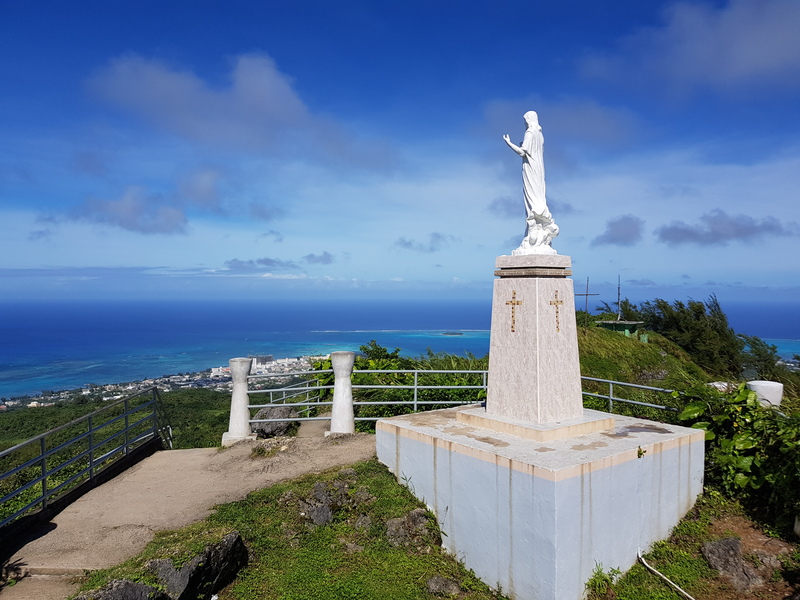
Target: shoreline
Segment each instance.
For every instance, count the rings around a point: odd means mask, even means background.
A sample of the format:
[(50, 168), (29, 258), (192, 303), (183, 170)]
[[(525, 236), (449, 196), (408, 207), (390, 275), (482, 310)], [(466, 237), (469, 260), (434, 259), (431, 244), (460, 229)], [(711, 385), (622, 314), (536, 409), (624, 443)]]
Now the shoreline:
[[(15, 410), (26, 407), (31, 408), (50, 406), (60, 402), (69, 402), (89, 396), (91, 399), (105, 402), (120, 399), (146, 389), (156, 387), (162, 392), (194, 388), (211, 389), (221, 392), (230, 392), (232, 383), (229, 366), (219, 366), (195, 372), (189, 372), (115, 383), (101, 384), (88, 384), (84, 386), (33, 395), (14, 396), (0, 401), (0, 414), (7, 410)], [(267, 375), (276, 375), (269, 380), (282, 383), (287, 382), (291, 377), (281, 377), (280, 374), (311, 370), (314, 362), (328, 359), (329, 355), (315, 355), (313, 356), (287, 357), (256, 363), (257, 357), (247, 357), (253, 359), (250, 376)]]
[[(229, 367), (211, 367), (197, 371), (179, 372), (175, 374), (99, 384), (90, 383), (68, 387), (5, 397), (0, 397), (0, 413), (5, 406), (16, 408), (21, 404), (29, 404), (34, 401), (40, 405), (49, 405), (63, 401), (70, 401), (87, 395), (100, 396), (104, 392), (125, 392), (117, 398), (144, 389), (155, 386), (163, 390), (190, 388), (229, 389), (229, 380), (211, 375), (214, 371), (227, 369)], [(768, 344), (776, 346), (782, 362), (794, 370), (798, 368), (798, 363), (793, 359), (793, 355), (800, 354), (800, 339), (786, 338), (760, 338)], [(305, 355), (275, 359), (273, 368), (278, 368), (287, 361), (309, 361), (326, 355)], [(486, 330), (446, 330), (438, 329), (439, 335), (444, 338), (457, 339), (462, 336), (447, 335), (454, 332), (463, 332), (468, 333), (482, 332)]]

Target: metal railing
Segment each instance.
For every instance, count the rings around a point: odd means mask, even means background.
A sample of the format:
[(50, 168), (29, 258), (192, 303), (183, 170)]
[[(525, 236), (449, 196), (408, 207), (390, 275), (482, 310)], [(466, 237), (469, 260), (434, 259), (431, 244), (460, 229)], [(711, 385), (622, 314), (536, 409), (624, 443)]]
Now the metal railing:
[[(413, 390), (412, 398), (405, 400), (353, 400), (353, 407), (376, 405), (407, 405), (413, 413), (430, 406), (459, 405), (481, 402), (486, 392), (488, 371), (484, 370), (353, 370), (352, 390)], [(330, 379), (333, 370), (310, 371), (249, 376), (248, 382), (271, 377), (313, 377), (308, 380), (293, 383), (282, 388), (248, 390), (248, 395), (269, 395), (269, 402), (248, 404), (248, 409), (259, 409), (279, 405), (295, 408), (302, 416), (291, 418), (251, 419), (250, 424), (290, 421), (329, 420), (331, 416), (308, 416), (312, 410), (332, 406), (332, 400), (324, 400), (326, 391), (334, 388), (334, 384), (321, 384), (322, 379)], [(675, 413), (680, 412), (677, 407), (649, 402), (623, 397), (634, 392), (657, 395), (672, 394), (674, 390), (589, 377), (581, 377), (584, 398), (606, 400), (608, 412), (614, 412), (616, 403), (649, 408)], [(419, 381), (428, 374), (473, 375), (480, 377), (480, 385), (427, 385)], [(429, 400), (419, 399), (422, 390), (474, 390), (484, 393), (471, 399), (449, 400)], [(365, 374), (393, 374), (412, 377), (412, 382), (405, 384), (373, 384), (359, 383)], [(595, 388), (600, 385), (607, 386), (606, 393), (586, 390), (588, 382), (593, 382)], [(375, 421), (382, 417), (356, 417), (355, 421)]]
[[(366, 374), (389, 374), (413, 376), (411, 384), (374, 384), (352, 383), (352, 389), (371, 390), (389, 389), (394, 390), (413, 390), (411, 400), (384, 400), (380, 401), (354, 400), (353, 407), (369, 406), (409, 405), (415, 413), (423, 406), (460, 405), (474, 403), (480, 401), (478, 394), (472, 400), (428, 400), (420, 399), (420, 391), (429, 390), (467, 390), (486, 391), (487, 371), (467, 370), (355, 370), (352, 376), (360, 378)], [(293, 407), (300, 413), (308, 415), (312, 410), (332, 406), (332, 401), (323, 399), (325, 390), (334, 390), (334, 384), (322, 384), (321, 379), (316, 377), (310, 380), (297, 382), (285, 387), (274, 389), (248, 390), (248, 395), (269, 395), (269, 402), (260, 404), (249, 404), (248, 409), (260, 409), (277, 405)], [(430, 374), (467, 375), (479, 375), (481, 383), (477, 385), (434, 385), (421, 383), (420, 378)], [(249, 376), (248, 381), (269, 377), (301, 377), (333, 374), (333, 369), (323, 370)], [(301, 416), (300, 418), (282, 419), (251, 419), (250, 424), (287, 421), (320, 420), (330, 420), (331, 416)], [(375, 421), (382, 417), (363, 417), (356, 416), (355, 421)], [(287, 400), (297, 400), (305, 395), (305, 400), (287, 402)]]
[(581, 376), (582, 383), (591, 382), (596, 382), (608, 385), (608, 394), (602, 394), (584, 391), (582, 396), (608, 400), (608, 412), (613, 412), (614, 408), (614, 402), (618, 402), (677, 413), (681, 411), (678, 408), (670, 406), (651, 403), (618, 397), (614, 395), (615, 387), (630, 390), (638, 390), (650, 392), (663, 393), (672, 395), (675, 390), (620, 382), (615, 381)]
[(153, 387), (109, 404), (98, 410), (0, 452), (0, 528), (38, 507), (43, 511), (54, 501), (88, 481), (92, 481), (101, 473), (137, 448), (159, 437), (164, 447), (172, 448), (172, 433), (157, 388)]

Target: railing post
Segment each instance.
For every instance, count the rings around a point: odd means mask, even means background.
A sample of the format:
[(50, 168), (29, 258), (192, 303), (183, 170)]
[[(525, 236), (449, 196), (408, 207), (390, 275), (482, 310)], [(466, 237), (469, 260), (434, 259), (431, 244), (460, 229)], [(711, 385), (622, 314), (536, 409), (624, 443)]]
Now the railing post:
[(159, 430), (157, 411), (158, 409), (157, 404), (157, 399), (155, 389), (151, 393), (152, 404), (153, 426), (153, 438), (161, 438)]
[(331, 362), (335, 378), (330, 433), (355, 433), (351, 375), (353, 371), (355, 356), (355, 352), (345, 351), (331, 352)]
[(43, 436), (40, 441), (40, 447), (41, 461), (40, 461), (42, 480), (41, 479), (42, 501), (42, 510), (47, 509), (48, 499), (47, 478), (48, 474), (47, 467), (46, 444), (46, 436)]
[(229, 446), (239, 441), (247, 439), (255, 439), (255, 435), (251, 433), (250, 418), (247, 378), (249, 374), (252, 361), (248, 358), (234, 358), (229, 360), (232, 382), (231, 408), (229, 422), (229, 430), (222, 435), (222, 446)]
[(414, 379), (413, 412), (417, 413), (418, 409), (418, 372), (416, 369), (414, 372)]
[(89, 433), (88, 437), (89, 445), (89, 479), (94, 480), (94, 443), (93, 420), (91, 414), (88, 417), (88, 425)]
[(609, 413), (613, 413), (613, 383), (609, 382)]
[(123, 455), (127, 456), (129, 451), (129, 405), (128, 398), (125, 398), (123, 403), (125, 428), (124, 433), (124, 450)]

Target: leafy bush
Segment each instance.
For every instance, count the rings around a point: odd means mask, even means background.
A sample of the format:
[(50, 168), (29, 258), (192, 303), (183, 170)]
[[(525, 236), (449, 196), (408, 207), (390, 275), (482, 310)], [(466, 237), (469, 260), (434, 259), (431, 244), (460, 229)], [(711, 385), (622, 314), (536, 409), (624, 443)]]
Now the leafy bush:
[(732, 497), (736, 497), (757, 515), (783, 530), (789, 529), (800, 508), (797, 490), (800, 486), (800, 414), (787, 416), (773, 409), (762, 406), (755, 393), (747, 389), (743, 382), (734, 395), (724, 395), (708, 391), (704, 397), (687, 404), (679, 418), (695, 428), (705, 430), (707, 443), (706, 468), (707, 483), (720, 487)]

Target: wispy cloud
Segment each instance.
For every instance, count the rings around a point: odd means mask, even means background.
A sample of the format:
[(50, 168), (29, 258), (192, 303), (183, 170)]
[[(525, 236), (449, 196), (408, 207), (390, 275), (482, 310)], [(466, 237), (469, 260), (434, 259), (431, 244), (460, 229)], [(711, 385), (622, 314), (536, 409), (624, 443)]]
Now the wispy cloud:
[(632, 246), (642, 240), (643, 235), (644, 221), (638, 217), (631, 215), (623, 215), (607, 221), (606, 230), (591, 242), (592, 246), (605, 245)]
[(326, 265), (331, 264), (335, 261), (335, 257), (329, 251), (324, 251), (320, 254), (308, 254), (302, 257), (304, 261), (310, 264), (324, 264)]
[(692, 225), (681, 221), (675, 221), (670, 224), (658, 228), (655, 232), (660, 241), (673, 246), (685, 244), (695, 244), (703, 246), (719, 246), (738, 241), (750, 241), (768, 236), (793, 236), (800, 235), (800, 229), (796, 223), (784, 223), (773, 217), (767, 216), (759, 221), (746, 214), (729, 215), (720, 209), (716, 209), (700, 218), (700, 223)]
[(262, 258), (248, 260), (232, 259), (225, 262), (226, 267), (231, 271), (242, 272), (250, 272), (258, 270), (263, 270), (264, 268), (275, 269), (295, 270), (299, 268), (295, 262), (267, 257)]
[(145, 188), (140, 186), (129, 186), (119, 198), (110, 200), (90, 198), (70, 211), (68, 215), (72, 219), (110, 225), (145, 234), (171, 234), (186, 232), (187, 218), (184, 209), (168, 204), (160, 194), (149, 194)]
[(117, 106), (133, 113), (157, 126), (189, 140), (250, 150), (262, 150), (275, 146), (288, 129), (310, 127), (314, 121), (305, 105), (293, 88), (291, 79), (279, 70), (271, 58), (263, 53), (238, 56), (233, 63), (229, 86), (215, 89), (192, 72), (136, 55), (128, 55), (115, 59), (106, 67), (96, 73), (89, 83), (90, 89), (99, 96)]
[(665, 9), (663, 26), (643, 28), (620, 40), (617, 52), (603, 55), (597, 54), (585, 58), (581, 65), (584, 75), (608, 80), (634, 82), (638, 85), (662, 88), (665, 84), (680, 93), (699, 88), (727, 91), (746, 88), (749, 93), (773, 93), (776, 88), (800, 88), (800, 37), (796, 34), (800, 26), (800, 4), (794, 0), (732, 0), (721, 7), (698, 3), (678, 2)]
[(431, 253), (439, 251), (448, 244), (458, 240), (456, 237), (436, 232), (432, 232), (428, 237), (427, 242), (419, 242), (415, 240), (404, 237), (400, 237), (395, 241), (394, 245), (403, 249), (426, 253)]
[(346, 163), (352, 166), (386, 168), (393, 163), (394, 151), (389, 143), (362, 145), (351, 132), (329, 117), (313, 113), (295, 89), (293, 79), (279, 69), (274, 60), (264, 52), (238, 55), (232, 61), (228, 84), (219, 86), (203, 79), (192, 71), (154, 59), (132, 54), (116, 58), (87, 81), (92, 93), (110, 104), (186, 141), (205, 145), (213, 149), (225, 148), (244, 153), (276, 155), (307, 156), (309, 144), (313, 144), (315, 162)]
[(282, 234), (275, 230), (269, 230), (259, 235), (259, 238), (272, 238), (276, 242), (282, 242), (284, 238)]
[(28, 240), (32, 241), (36, 241), (50, 237), (54, 233), (49, 229), (44, 229), (40, 230), (31, 231), (28, 236)]

